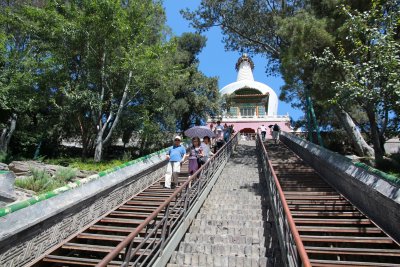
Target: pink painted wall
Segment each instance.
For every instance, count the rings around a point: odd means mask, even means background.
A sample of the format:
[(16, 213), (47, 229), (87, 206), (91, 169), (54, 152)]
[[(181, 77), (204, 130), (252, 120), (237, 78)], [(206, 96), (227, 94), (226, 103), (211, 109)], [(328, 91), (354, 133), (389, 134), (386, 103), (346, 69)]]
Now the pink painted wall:
[[(288, 127), (288, 122), (280, 121), (270, 121), (266, 122), (227, 122), (228, 125), (234, 125), (234, 128), (235, 132), (239, 132), (243, 129), (248, 128), (252, 128), (256, 133), (258, 128), (259, 127), (264, 124), (267, 128), (267, 138), (272, 138), (270, 130), (270, 128), (267, 127), (270, 125), (274, 125), (276, 122), (280, 127), (281, 131), (291, 132), (292, 130)], [(226, 124), (225, 123), (222, 119), (221, 124), (222, 125)], [(207, 125), (209, 128), (211, 123), (207, 123)], [(213, 123), (213, 124), (215, 128), (216, 123)], [(271, 131), (272, 131), (272, 127), (271, 126)]]

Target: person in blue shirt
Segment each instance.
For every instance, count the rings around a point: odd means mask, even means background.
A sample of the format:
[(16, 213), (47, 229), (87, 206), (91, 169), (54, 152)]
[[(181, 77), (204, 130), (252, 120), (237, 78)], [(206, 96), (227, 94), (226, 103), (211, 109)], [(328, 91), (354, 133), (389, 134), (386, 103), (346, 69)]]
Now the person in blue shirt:
[[(177, 135), (174, 139), (174, 145), (168, 150), (167, 154), (167, 158), (168, 162), (167, 169), (165, 177), (165, 188), (171, 188), (175, 187), (178, 183), (178, 176), (180, 172), (180, 168), (186, 157), (186, 150), (181, 144), (181, 137)], [(171, 186), (171, 176), (173, 179), (173, 186)]]

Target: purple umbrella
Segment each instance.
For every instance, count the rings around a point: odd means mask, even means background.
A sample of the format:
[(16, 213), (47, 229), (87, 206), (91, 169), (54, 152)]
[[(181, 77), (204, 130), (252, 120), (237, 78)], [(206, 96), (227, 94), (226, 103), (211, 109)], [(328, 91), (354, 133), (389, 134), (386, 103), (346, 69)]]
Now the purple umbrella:
[(191, 138), (196, 137), (202, 138), (206, 136), (212, 138), (216, 136), (214, 132), (213, 132), (206, 126), (195, 126), (189, 129), (184, 132), (185, 136), (187, 136)]

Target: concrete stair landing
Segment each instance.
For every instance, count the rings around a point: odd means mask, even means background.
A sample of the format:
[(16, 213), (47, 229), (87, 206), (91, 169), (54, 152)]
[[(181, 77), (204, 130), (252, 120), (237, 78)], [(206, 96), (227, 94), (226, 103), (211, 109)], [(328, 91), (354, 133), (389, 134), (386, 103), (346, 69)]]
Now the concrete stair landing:
[(278, 241), (275, 233), (272, 215), (267, 198), (267, 192), (265, 182), (259, 177), (255, 145), (254, 141), (242, 141), (227, 164), (197, 216), (177, 249), (171, 257), (168, 267), (185, 266), (265, 266), (281, 266), (281, 258)]

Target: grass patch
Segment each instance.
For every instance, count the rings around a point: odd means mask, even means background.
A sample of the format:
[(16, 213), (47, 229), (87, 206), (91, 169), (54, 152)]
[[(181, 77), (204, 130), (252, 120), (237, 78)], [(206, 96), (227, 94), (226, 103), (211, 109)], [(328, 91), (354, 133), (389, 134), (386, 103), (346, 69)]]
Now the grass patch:
[(392, 176), (392, 180), (393, 178), (397, 184), (400, 184), (400, 153), (396, 153), (387, 156), (381, 161), (377, 162), (377, 169), (378, 169)]
[(44, 170), (34, 169), (31, 170), (32, 176), (22, 179), (16, 179), (15, 184), (17, 186), (26, 189), (34, 191), (38, 193), (42, 193), (48, 191), (47, 189), (51, 188), (53, 183), (53, 182), (50, 175)]
[(54, 176), (54, 179), (61, 182), (69, 182), (73, 180), (77, 175), (77, 170), (72, 168), (66, 167), (68, 168), (59, 168), (56, 172)]
[(399, 180), (400, 178), (400, 173), (396, 172), (389, 172), (389, 174), (398, 178)]
[(53, 178), (44, 170), (36, 169), (31, 169), (32, 176), (22, 179), (16, 179), (15, 184), (17, 186), (29, 190), (31, 190), (39, 194), (44, 193), (63, 186), (69, 182), (76, 177), (77, 171), (76, 169), (68, 168), (60, 168), (56, 172)]
[(94, 160), (93, 159), (89, 159), (83, 160), (80, 158), (60, 158), (56, 159), (46, 159), (45, 162), (49, 164), (60, 165), (66, 167), (74, 168), (77, 169), (81, 170), (94, 171), (98, 172), (121, 165), (130, 160), (122, 159), (121, 160), (117, 159), (111, 160), (98, 163), (94, 162)]

